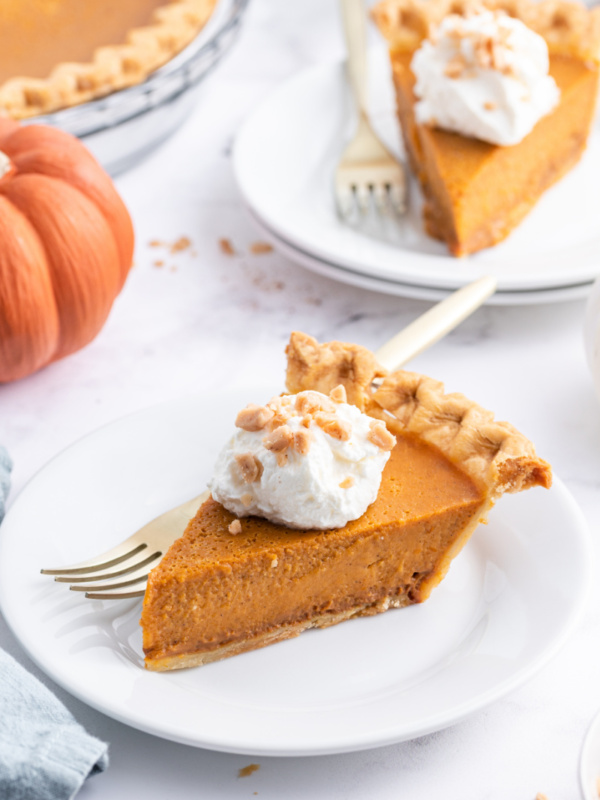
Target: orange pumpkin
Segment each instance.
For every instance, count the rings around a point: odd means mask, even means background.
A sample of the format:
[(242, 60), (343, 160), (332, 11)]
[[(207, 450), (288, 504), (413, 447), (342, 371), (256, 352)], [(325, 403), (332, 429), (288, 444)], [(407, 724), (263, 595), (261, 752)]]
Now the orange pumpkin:
[(101, 329), (116, 297), (124, 283), (132, 262), (134, 235), (130, 217), (110, 178), (80, 141), (64, 132), (42, 125), (21, 126), (12, 120), (0, 119), (0, 382), (17, 380), (79, 349), (91, 341)]

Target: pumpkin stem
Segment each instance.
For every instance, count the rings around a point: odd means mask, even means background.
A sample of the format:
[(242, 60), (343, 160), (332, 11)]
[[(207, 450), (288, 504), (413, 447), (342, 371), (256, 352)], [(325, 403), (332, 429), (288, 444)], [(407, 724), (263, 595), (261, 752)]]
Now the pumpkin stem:
[(12, 171), (13, 167), (12, 163), (10, 159), (4, 152), (0, 151), (0, 179)]

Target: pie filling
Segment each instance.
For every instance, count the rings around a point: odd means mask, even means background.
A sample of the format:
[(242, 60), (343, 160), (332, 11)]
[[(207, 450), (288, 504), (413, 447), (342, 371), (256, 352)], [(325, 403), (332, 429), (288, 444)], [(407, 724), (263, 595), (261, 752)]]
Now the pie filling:
[(47, 78), (54, 67), (61, 62), (90, 62), (97, 47), (125, 43), (130, 30), (150, 24), (154, 10), (164, 4), (164, 0), (108, 0), (12, 0), (0, 3), (0, 83), (14, 77)]

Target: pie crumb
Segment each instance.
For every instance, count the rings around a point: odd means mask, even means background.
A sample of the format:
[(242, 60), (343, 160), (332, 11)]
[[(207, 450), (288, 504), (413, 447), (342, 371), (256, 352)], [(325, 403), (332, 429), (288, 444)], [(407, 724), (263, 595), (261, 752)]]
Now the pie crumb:
[(272, 568), (276, 568), (278, 565), (278, 561), (277, 557), (274, 557), (271, 562), (271, 566)]
[(255, 255), (265, 254), (273, 251), (273, 247), (269, 243), (261, 241), (257, 241), (250, 245), (250, 252)]
[(223, 239), (219, 239), (219, 245), (221, 252), (225, 255), (232, 256), (236, 254), (236, 252), (230, 240), (226, 238), (221, 238)]
[(170, 252), (173, 253), (179, 252), (188, 249), (191, 245), (191, 241), (187, 236), (182, 236), (170, 245)]
[(153, 263), (155, 267), (159, 268), (164, 266), (164, 261), (162, 260), (155, 260)]
[(495, 110), (497, 106), (495, 102), (490, 101), (486, 101), (483, 105), (484, 109), (487, 110), (492, 111), (490, 110)]
[(535, 800), (548, 800), (547, 795), (541, 792), (537, 792)]
[(238, 777), (240, 778), (249, 776), (260, 769), (260, 764), (250, 764), (245, 767), (241, 768), (238, 772)]
[(349, 488), (353, 486), (355, 481), (353, 476), (349, 476), (342, 480), (339, 485), (341, 489), (345, 489)]
[(236, 535), (242, 532), (242, 527), (241, 523), (239, 519), (234, 519), (231, 523), (228, 528), (229, 532), (234, 535)]

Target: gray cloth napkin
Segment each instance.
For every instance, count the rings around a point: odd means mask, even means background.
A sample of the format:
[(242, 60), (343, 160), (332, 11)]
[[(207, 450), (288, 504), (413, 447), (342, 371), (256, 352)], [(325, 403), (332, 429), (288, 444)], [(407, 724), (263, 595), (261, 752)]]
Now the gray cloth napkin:
[[(0, 799), (5, 800), (68, 800), (74, 797), (88, 776), (104, 771), (108, 764), (107, 745), (89, 734), (79, 725), (67, 709), (46, 687), (0, 648)], [(4, 514), (10, 482), (11, 461), (4, 447), (0, 446), (0, 522)]]

